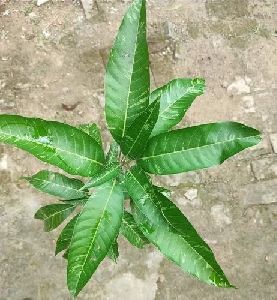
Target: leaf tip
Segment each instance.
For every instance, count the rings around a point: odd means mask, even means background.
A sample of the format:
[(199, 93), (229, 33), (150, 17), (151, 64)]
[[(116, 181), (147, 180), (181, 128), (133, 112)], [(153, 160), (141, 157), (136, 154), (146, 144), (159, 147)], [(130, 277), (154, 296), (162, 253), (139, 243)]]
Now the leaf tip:
[(236, 286), (232, 285), (224, 274), (221, 275), (223, 276), (218, 277), (217, 280), (215, 279), (212, 280), (211, 284), (217, 287), (222, 288), (233, 288), (237, 289)]
[(204, 78), (195, 78), (192, 80), (192, 84), (196, 87), (194, 88), (198, 88), (196, 89), (199, 90), (199, 95), (203, 94), (205, 92), (206, 86), (206, 82)]
[(229, 281), (227, 280), (224, 285), (220, 286), (221, 287), (226, 288), (230, 288), (239, 289), (237, 287), (229, 283)]
[(34, 214), (34, 219), (39, 220), (41, 220), (40, 209)]

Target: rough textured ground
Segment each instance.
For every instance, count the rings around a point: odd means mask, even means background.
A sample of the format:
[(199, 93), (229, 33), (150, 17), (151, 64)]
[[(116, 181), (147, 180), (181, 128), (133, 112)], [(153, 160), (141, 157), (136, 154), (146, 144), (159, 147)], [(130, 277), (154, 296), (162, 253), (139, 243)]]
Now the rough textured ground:
[[(216, 289), (192, 279), (166, 260), (151, 246), (139, 252), (120, 239), (120, 257), (117, 265), (105, 260), (92, 280), (81, 294), (79, 299), (117, 300), (121, 299), (144, 300), (215, 299), (270, 300), (276, 299), (277, 291), (277, 122), (277, 5), (275, 0), (148, 0), (149, 34), (153, 88), (161, 85), (174, 77), (206, 77), (207, 91), (193, 106), (183, 124), (192, 124), (229, 119), (243, 122), (261, 129), (264, 134), (263, 142), (258, 146), (226, 162), (222, 166), (200, 172), (168, 177), (159, 177), (159, 181), (174, 190), (174, 199), (213, 249), (218, 260), (237, 290)], [(93, 6), (92, 18), (87, 21), (78, 1), (51, 1), (37, 8), (34, 1), (1, 1), (0, 7), (0, 112), (42, 117), (77, 124), (91, 121), (96, 122), (104, 129), (103, 106), (103, 84), (104, 66), (122, 15), (130, 1), (110, 0), (96, 0)], [(60, 256), (54, 258), (54, 246), (59, 230), (47, 234), (42, 232), (42, 224), (33, 219), (34, 212), (42, 205), (54, 200), (34, 190), (18, 178), (23, 174), (32, 174), (46, 166), (23, 152), (7, 146), (0, 146), (0, 300), (37, 300), (70, 299), (65, 282), (65, 263)], [(109, 137), (105, 131), (105, 141)]]

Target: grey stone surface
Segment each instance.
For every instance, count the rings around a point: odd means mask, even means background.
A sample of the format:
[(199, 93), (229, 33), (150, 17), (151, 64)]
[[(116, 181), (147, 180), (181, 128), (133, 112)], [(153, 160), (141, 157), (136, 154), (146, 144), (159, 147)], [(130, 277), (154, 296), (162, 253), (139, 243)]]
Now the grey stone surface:
[(262, 181), (258, 183), (252, 183), (248, 185), (246, 185), (242, 190), (243, 197), (242, 195), (242, 197), (245, 205), (259, 205), (275, 203), (277, 202), (277, 179), (271, 179), (273, 180)]
[[(179, 126), (226, 120), (235, 120), (259, 128), (263, 133), (263, 140), (261, 144), (225, 162), (221, 166), (202, 171), (172, 176), (160, 176), (155, 179), (158, 184), (163, 184), (173, 190), (173, 199), (214, 251), (218, 261), (231, 281), (239, 289), (231, 290), (219, 289), (203, 284), (183, 273), (178, 268), (161, 256), (152, 245), (140, 251), (133, 248), (124, 240), (120, 239), (120, 255), (117, 265), (106, 259), (78, 298), (103, 300), (112, 299), (170, 300), (203, 299), (276, 300), (277, 289), (276, 236), (277, 223), (276, 140), (277, 124), (277, 57), (276, 18), (277, 4), (275, 0), (148, 0), (148, 31), (151, 65), (151, 88), (157, 87), (176, 77), (205, 77), (207, 86), (206, 93), (195, 102)], [(103, 89), (104, 72), (108, 53), (123, 14), (131, 0), (95, 0), (87, 20), (80, 2), (52, 0), (38, 7), (36, 1), (2, 0), (0, 4), (0, 113), (16, 113), (67, 122), (73, 124), (96, 122), (104, 129), (103, 139), (106, 144), (110, 137), (106, 129), (102, 108), (104, 104)], [(61, 256), (54, 257), (55, 242), (61, 229), (46, 234), (42, 232), (42, 224), (32, 217), (39, 207), (55, 200), (34, 190), (19, 178), (23, 175), (30, 175), (47, 166), (24, 152), (8, 146), (0, 146), (0, 273), (0, 300), (34, 300), (71, 299), (66, 287), (66, 264)]]
[(253, 161), (252, 164), (252, 168), (254, 173), (257, 180), (269, 179), (272, 178), (277, 177), (277, 156), (275, 155), (269, 155), (271, 156), (262, 157), (259, 159)]

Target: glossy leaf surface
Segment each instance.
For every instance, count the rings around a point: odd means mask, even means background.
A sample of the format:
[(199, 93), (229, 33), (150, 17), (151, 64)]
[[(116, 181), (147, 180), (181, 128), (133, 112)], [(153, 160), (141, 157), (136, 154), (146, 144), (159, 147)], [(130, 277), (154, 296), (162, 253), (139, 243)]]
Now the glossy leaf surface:
[(99, 128), (96, 123), (93, 123), (89, 124), (82, 124), (77, 127), (82, 130), (93, 138), (94, 138), (97, 143), (102, 147), (102, 140), (101, 133)]
[(149, 94), (150, 86), (148, 49), (146, 37), (146, 7), (145, 0), (134, 0), (124, 17), (114, 44), (110, 54), (106, 72), (105, 85), (105, 108), (107, 125), (114, 139), (120, 144), (122, 139), (126, 133), (127, 129), (132, 123), (147, 107), (149, 103)]
[(76, 206), (82, 206), (88, 201), (89, 195), (85, 196), (87, 197), (77, 199), (63, 200), (62, 201), (63, 203), (70, 204)]
[(171, 81), (167, 84), (157, 89), (151, 93), (150, 100), (151, 103), (160, 97), (160, 111), (158, 119), (154, 129), (153, 128), (152, 136), (156, 135), (163, 132), (167, 131), (180, 122), (184, 116), (186, 112), (193, 102), (197, 96), (203, 94), (205, 86), (205, 80), (197, 78), (195, 79), (189, 79), (180, 78)]
[(60, 198), (62, 199), (69, 200), (77, 199), (85, 197), (86, 193), (80, 190), (84, 185), (82, 181), (76, 179), (70, 178), (64, 175), (54, 172), (43, 170), (34, 175), (30, 177), (24, 177), (29, 183), (37, 189), (41, 191)]
[(229, 287), (231, 286), (217, 262), (210, 248), (199, 235), (187, 219), (175, 205), (166, 197), (157, 191), (151, 184), (143, 170), (138, 167), (134, 167), (127, 175), (126, 180), (126, 184), (129, 193), (133, 201), (133, 211), (135, 219), (140, 228), (149, 241), (156, 245), (163, 254), (178, 265), (185, 271), (205, 282), (220, 287)]
[(251, 128), (239, 123), (231, 122), (221, 122), (201, 125), (163, 133), (150, 139), (146, 150), (139, 163), (149, 173), (165, 175), (191, 171), (210, 167), (221, 164), (228, 158), (245, 149), (259, 143), (261, 139), (260, 132), (255, 129)]
[(64, 228), (61, 233), (56, 243), (56, 247), (55, 254), (56, 255), (60, 252), (68, 248), (70, 244), (72, 238), (74, 227), (78, 218), (79, 214), (75, 215)]
[(127, 128), (126, 133), (122, 141), (121, 148), (122, 152), (127, 156), (134, 159), (141, 157), (147, 145), (148, 140), (155, 125), (158, 118), (159, 110), (160, 105), (159, 100), (154, 101), (137, 119), (135, 119), (131, 126)]
[(120, 171), (120, 165), (117, 163), (113, 163), (113, 164), (105, 166), (105, 168), (100, 172), (95, 175), (90, 181), (86, 183), (82, 189), (85, 189), (94, 187), (99, 186), (107, 182), (108, 181), (110, 181), (116, 177), (117, 177)]
[(94, 194), (89, 198), (76, 222), (71, 242), (69, 249), (68, 258), (67, 281), (70, 292), (76, 296), (86, 284), (101, 262), (105, 257), (109, 251), (115, 239), (118, 235), (122, 219), (123, 211), (123, 194), (121, 188), (116, 185), (115, 179), (113, 182), (97, 187)]
[(108, 165), (114, 163), (118, 163), (119, 158), (120, 148), (118, 144), (114, 141), (113, 141), (110, 146), (109, 150), (106, 157), (106, 164)]
[(133, 245), (139, 248), (144, 248), (142, 247), (150, 242), (147, 239), (143, 234), (136, 223), (134, 219), (133, 215), (126, 211), (124, 213), (120, 230), (121, 234)]
[(43, 220), (44, 224), (44, 230), (46, 231), (50, 231), (56, 228), (74, 211), (75, 207), (75, 206), (68, 204), (53, 204), (42, 207), (38, 210), (35, 215), (35, 219)]
[(112, 245), (107, 255), (109, 258), (115, 262), (116, 262), (119, 256), (118, 243), (119, 242), (115, 241), (112, 244)]
[(23, 117), (12, 115), (0, 115), (0, 142), (11, 144), (32, 154), (43, 161), (59, 167), (72, 175), (91, 176), (98, 172), (102, 168), (104, 160), (104, 154), (102, 149), (97, 142), (83, 131), (69, 125), (53, 121), (47, 121), (40, 119)]

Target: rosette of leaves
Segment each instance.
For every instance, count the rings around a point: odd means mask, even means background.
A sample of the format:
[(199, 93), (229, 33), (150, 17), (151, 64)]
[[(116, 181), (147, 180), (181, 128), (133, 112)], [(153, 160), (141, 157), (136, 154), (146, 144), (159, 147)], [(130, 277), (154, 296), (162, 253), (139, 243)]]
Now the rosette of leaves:
[(204, 80), (199, 78), (177, 78), (154, 91), (150, 91), (148, 46), (146, 36), (146, 0), (134, 0), (125, 15), (110, 53), (105, 80), (105, 113), (107, 126), (114, 140), (107, 154), (103, 151), (100, 131), (96, 124), (87, 124), (75, 127), (63, 123), (14, 115), (0, 115), (0, 141), (20, 148), (32, 154), (41, 160), (57, 167), (69, 174), (85, 178), (84, 180), (76, 179), (62, 174), (44, 170), (30, 177), (25, 177), (31, 185), (41, 191), (59, 198), (59, 202), (40, 208), (35, 215), (36, 219), (43, 220), (46, 232), (54, 229), (70, 217), (69, 222), (65, 225), (57, 241), (56, 254), (62, 251), (68, 262), (67, 273), (67, 284), (72, 295), (78, 295), (106, 256), (116, 261), (119, 254), (117, 240), (120, 234), (136, 247), (141, 248), (150, 243), (156, 246), (162, 254), (176, 264), (184, 271), (206, 283), (220, 287), (232, 287), (215, 258), (214, 253), (170, 198), (169, 190), (153, 185), (149, 174), (166, 175), (202, 169), (218, 165), (237, 153), (258, 143), (261, 139), (261, 132), (242, 124), (229, 121), (175, 129), (195, 99), (203, 93), (205, 85)]

